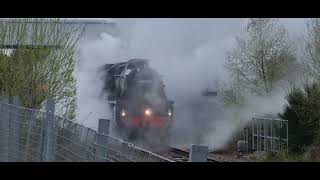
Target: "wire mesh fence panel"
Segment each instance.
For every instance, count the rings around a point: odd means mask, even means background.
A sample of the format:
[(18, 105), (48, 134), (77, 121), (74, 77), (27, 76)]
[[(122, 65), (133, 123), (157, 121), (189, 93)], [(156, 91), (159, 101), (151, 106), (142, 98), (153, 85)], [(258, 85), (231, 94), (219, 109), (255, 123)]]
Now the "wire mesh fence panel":
[(6, 112), (6, 106), (3, 105), (3, 103), (0, 103), (0, 138), (0, 161), (8, 161), (8, 155), (9, 149), (8, 145), (9, 133), (8, 126), (9, 128), (9, 121), (8, 116), (7, 116), (3, 113)]
[(248, 138), (249, 147), (258, 152), (271, 152), (276, 151), (287, 150), (288, 146), (288, 121), (286, 120), (270, 118), (264, 118), (256, 117), (252, 119), (251, 126), (248, 127), (249, 130), (247, 132), (251, 138)]
[(41, 161), (40, 152), (41, 154), (42, 125), (44, 118), (44, 113), (36, 110), (28, 109), (5, 103), (1, 103), (1, 116), (0, 114), (1, 121), (1, 125), (0, 129), (1, 133), (0, 142), (1, 140), (1, 147), (6, 151), (1, 151), (1, 161)]
[[(70, 162), (94, 162), (98, 159), (108, 162), (172, 162), (170, 160), (150, 152), (137, 147), (130, 143), (109, 135), (99, 133), (94, 130), (64, 118), (52, 114), (52, 116), (47, 112), (25, 108), (2, 101), (0, 104), (0, 161), (47, 161)], [(99, 144), (97, 140), (98, 135), (107, 141), (103, 144)], [(97, 153), (97, 147), (104, 152), (102, 158)], [(53, 128), (48, 122), (50, 117), (53, 117)]]
[(172, 162), (172, 161), (166, 158), (160, 156), (149, 151), (147, 151), (138, 147), (137, 147), (130, 143), (117, 138), (111, 136), (107, 136), (107, 144), (106, 148), (107, 154), (106, 160), (112, 162)]
[(55, 130), (54, 134), (55, 134), (54, 157), (54, 161), (70, 161), (75, 162), (88, 161), (90, 162), (95, 161), (95, 150), (94, 146), (96, 131), (86, 127), (78, 124), (72, 121), (60, 117), (55, 115)]

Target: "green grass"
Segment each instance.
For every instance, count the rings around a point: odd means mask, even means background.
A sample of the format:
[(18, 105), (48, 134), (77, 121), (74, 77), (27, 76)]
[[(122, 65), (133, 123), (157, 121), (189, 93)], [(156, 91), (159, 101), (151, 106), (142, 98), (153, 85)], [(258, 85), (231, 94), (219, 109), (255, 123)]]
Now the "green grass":
[(305, 156), (304, 158), (303, 154), (290, 154), (285, 150), (283, 151), (275, 152), (271, 152), (261, 156), (261, 157), (258, 158), (259, 163), (260, 162), (297, 162), (306, 161)]
[(291, 153), (287, 153), (287, 151), (283, 151), (268, 153), (264, 155), (261, 155), (257, 160), (257, 161), (262, 162), (320, 162), (320, 146), (316, 145), (312, 145), (307, 147), (305, 152), (303, 153), (294, 153), (296, 154)]

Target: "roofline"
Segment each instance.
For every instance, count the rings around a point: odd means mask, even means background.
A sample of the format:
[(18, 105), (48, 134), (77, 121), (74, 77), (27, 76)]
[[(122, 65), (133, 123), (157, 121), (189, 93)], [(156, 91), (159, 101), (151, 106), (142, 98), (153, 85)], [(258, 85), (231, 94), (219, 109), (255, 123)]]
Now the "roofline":
[(48, 48), (53, 49), (51, 48), (58, 49), (62, 48), (62, 46), (54, 45), (11, 45), (7, 44), (9, 45), (0, 45), (0, 49), (39, 49)]
[(129, 59), (128, 62), (141, 61), (150, 62), (150, 59)]
[[(116, 24), (116, 22), (109, 19), (104, 19), (106, 20), (100, 19), (94, 19), (90, 20), (89, 18), (83, 19), (77, 18), (79, 19), (71, 19), (65, 18), (67, 19), (62, 19), (58, 22), (60, 23), (71, 24)], [(23, 21), (20, 20), (23, 18), (0, 18), (0, 21), (9, 21), (9, 20), (14, 23), (18, 23)], [(29, 18), (28, 23), (35, 23), (35, 21), (34, 19), (30, 19)], [(49, 20), (51, 18), (44, 18)]]

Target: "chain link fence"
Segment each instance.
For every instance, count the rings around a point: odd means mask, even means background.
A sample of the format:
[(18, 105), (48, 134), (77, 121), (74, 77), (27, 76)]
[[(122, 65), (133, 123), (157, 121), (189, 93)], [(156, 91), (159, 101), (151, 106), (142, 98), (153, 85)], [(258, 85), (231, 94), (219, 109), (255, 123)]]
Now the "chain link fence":
[(100, 119), (98, 131), (86, 127), (64, 118), (58, 116), (54, 114), (54, 103), (51, 99), (47, 101), (46, 112), (42, 111), (24, 108), (20, 106), (19, 99), (15, 96), (13, 104), (9, 104), (6, 97), (0, 103), (0, 161), (5, 162), (17, 162), (25, 161), (30, 162), (34, 161), (39, 162), (43, 161), (58, 162), (172, 162), (171, 160), (137, 147), (130, 143), (109, 135), (109, 127), (110, 121), (106, 119)]

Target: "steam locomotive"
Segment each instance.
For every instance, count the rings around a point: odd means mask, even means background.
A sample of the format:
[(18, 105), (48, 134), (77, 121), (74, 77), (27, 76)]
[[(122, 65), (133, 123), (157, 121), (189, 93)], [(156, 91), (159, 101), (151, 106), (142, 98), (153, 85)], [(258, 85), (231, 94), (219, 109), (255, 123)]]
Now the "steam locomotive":
[(132, 59), (128, 61), (114, 64), (106, 64), (103, 68), (105, 80), (104, 79), (105, 84), (104, 89), (108, 95), (108, 101), (113, 112), (113, 119), (118, 129), (122, 130), (130, 137), (132, 137), (139, 133), (140, 134), (150, 133), (155, 134), (157, 138), (164, 140), (168, 135), (169, 130), (172, 125), (174, 113), (173, 108), (174, 102), (167, 99), (164, 88), (165, 86), (160, 75), (153, 69), (149, 67), (149, 60), (143, 59)]

